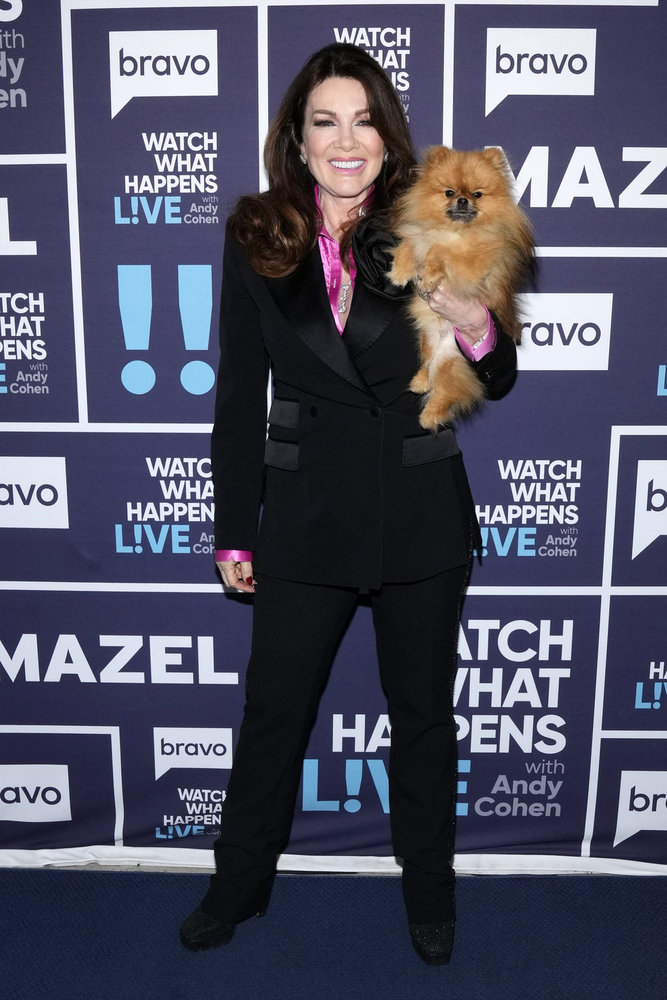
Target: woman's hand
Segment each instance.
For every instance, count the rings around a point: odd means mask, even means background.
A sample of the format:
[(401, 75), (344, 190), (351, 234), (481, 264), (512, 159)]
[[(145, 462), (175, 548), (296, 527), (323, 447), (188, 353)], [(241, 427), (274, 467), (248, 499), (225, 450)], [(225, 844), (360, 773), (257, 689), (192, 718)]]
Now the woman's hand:
[(217, 561), (216, 564), (221, 575), (223, 583), (226, 587), (246, 593), (255, 593), (255, 585), (252, 562), (241, 562), (233, 560), (225, 561)]
[(453, 294), (446, 283), (442, 282), (432, 291), (426, 300), (433, 311), (438, 315), (452, 323), (466, 342), (473, 346), (487, 333), (489, 323), (488, 314), (483, 304), (477, 300), (460, 298)]

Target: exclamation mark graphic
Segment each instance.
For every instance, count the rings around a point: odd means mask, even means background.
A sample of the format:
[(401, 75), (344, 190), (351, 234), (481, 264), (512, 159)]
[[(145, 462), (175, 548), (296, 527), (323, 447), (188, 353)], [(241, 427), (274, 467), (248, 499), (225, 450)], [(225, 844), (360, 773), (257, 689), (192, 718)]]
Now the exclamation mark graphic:
[[(346, 786), (348, 795), (355, 796), (359, 794), (361, 784), (363, 760), (346, 760)], [(356, 797), (347, 799), (344, 803), (344, 808), (347, 812), (352, 813), (359, 811), (361, 807), (361, 803)]]
[[(458, 775), (470, 774), (471, 768), (471, 760), (458, 760)], [(457, 782), (457, 797), (468, 795), (468, 781), (459, 779)], [(456, 801), (456, 816), (468, 816), (468, 803), (463, 801)]]
[[(186, 350), (204, 351), (208, 349), (212, 315), (212, 265), (178, 265), (178, 284), (179, 306), (184, 339)], [(215, 374), (210, 365), (200, 360), (194, 360), (187, 363), (181, 371), (181, 383), (186, 391), (194, 395), (203, 395), (211, 389), (215, 381)]]
[[(489, 527), (480, 527), (480, 531), (482, 543), (482, 547), (481, 556), (484, 557), (488, 555), (488, 541)], [(472, 551), (474, 556), (480, 556), (476, 549)]]
[(660, 701), (663, 685), (664, 682), (654, 682), (654, 697), (653, 708), (658, 709), (662, 706)]
[[(135, 351), (148, 350), (149, 345), (152, 303), (151, 265), (118, 265), (118, 295), (121, 319), (126, 349)], [(126, 364), (121, 373), (121, 382), (129, 393), (140, 395), (149, 392), (154, 386), (156, 378), (153, 368), (146, 361), (134, 360)]]

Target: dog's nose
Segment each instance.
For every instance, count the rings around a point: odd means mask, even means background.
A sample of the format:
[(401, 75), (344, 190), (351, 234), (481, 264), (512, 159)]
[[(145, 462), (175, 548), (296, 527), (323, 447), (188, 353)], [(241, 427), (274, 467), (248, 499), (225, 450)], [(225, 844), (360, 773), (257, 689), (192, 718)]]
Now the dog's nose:
[(467, 207), (468, 203), (468, 199), (467, 198), (462, 196), (457, 199), (457, 204), (460, 208), (464, 208)]

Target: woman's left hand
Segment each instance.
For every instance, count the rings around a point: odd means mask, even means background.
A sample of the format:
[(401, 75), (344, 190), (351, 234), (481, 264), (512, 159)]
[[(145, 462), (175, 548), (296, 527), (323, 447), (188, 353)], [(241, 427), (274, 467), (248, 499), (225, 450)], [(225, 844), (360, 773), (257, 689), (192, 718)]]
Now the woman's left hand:
[(433, 311), (438, 315), (452, 323), (457, 329), (458, 333), (472, 346), (488, 331), (488, 314), (483, 304), (477, 300), (461, 298), (453, 294), (446, 283), (442, 282), (432, 291), (426, 300)]

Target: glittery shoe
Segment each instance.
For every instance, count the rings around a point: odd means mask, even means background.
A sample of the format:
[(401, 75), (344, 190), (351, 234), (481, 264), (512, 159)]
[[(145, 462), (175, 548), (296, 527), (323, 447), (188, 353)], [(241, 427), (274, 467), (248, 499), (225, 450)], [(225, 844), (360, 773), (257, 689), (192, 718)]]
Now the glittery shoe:
[[(207, 913), (199, 906), (182, 924), (179, 933), (181, 943), (187, 950), (194, 951), (206, 950), (227, 944), (232, 939), (237, 923), (247, 917), (242, 917), (237, 921), (222, 921)], [(267, 906), (265, 902), (259, 909), (249, 915), (263, 917), (266, 911)]]
[(223, 922), (205, 913), (201, 908), (197, 908), (182, 924), (179, 933), (181, 944), (190, 951), (198, 951), (216, 947), (226, 944), (231, 940), (235, 930), (235, 922)]
[(418, 955), (426, 964), (433, 965), (445, 964), (449, 962), (453, 946), (455, 921), (447, 921), (445, 922), (423, 923), (409, 923), (409, 929), (413, 945)]

